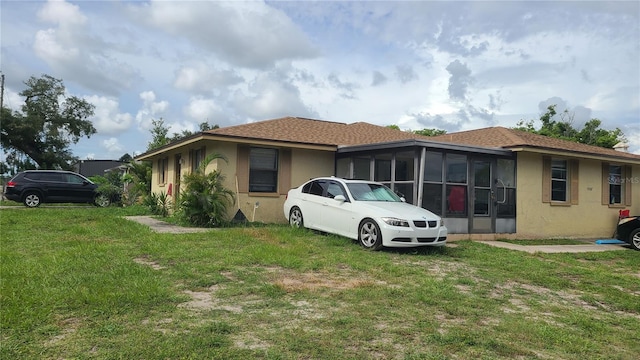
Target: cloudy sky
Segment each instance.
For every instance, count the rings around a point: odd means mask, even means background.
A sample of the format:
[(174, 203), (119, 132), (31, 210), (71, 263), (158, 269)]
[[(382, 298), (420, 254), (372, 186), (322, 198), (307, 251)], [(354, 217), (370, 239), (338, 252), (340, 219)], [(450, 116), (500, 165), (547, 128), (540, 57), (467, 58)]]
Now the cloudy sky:
[(538, 119), (547, 106), (556, 103), (559, 110), (569, 109), (577, 128), (591, 118), (601, 119), (605, 129), (621, 128), (635, 153), (640, 152), (640, 2), (636, 1), (441, 1), (230, 2), (210, 1), (1, 1), (1, 72), (6, 76), (4, 105), (18, 111), (23, 101), (18, 95), (29, 77), (47, 74), (63, 80), (69, 95), (80, 96), (97, 107), (92, 120), (98, 133), (72, 147), (75, 155), (83, 159), (116, 159), (126, 153), (133, 155), (146, 151), (152, 119), (163, 119), (172, 132), (195, 131), (203, 121), (223, 127), (285, 116), (298, 116), (349, 123), (363, 121), (385, 126), (394, 124), (405, 130), (437, 128), (452, 132), (491, 126), (513, 127), (521, 120)]

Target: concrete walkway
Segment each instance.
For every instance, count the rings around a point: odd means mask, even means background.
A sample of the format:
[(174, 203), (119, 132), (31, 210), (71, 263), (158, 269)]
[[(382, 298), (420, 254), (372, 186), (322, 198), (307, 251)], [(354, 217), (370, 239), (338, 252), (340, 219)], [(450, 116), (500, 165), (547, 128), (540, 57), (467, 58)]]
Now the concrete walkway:
[(192, 233), (196, 233), (212, 231), (217, 229), (209, 228), (203, 228), (185, 227), (172, 224), (162, 221), (150, 216), (125, 216), (124, 218), (128, 220), (137, 222), (143, 225), (149, 226), (151, 230), (160, 233), (170, 233), (175, 234)]
[(593, 243), (594, 244), (576, 245), (521, 245), (500, 241), (477, 241), (480, 243), (492, 246), (531, 253), (573, 253), (596, 252), (624, 250), (632, 250), (627, 244), (615, 245), (600, 245)]

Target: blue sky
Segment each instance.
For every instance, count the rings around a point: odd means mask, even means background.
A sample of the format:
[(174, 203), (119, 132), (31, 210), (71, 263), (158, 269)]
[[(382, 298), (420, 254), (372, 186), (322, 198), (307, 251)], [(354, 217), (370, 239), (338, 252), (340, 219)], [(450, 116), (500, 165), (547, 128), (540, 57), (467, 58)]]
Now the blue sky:
[(455, 1), (251, 2), (187, 1), (6, 1), (0, 2), (1, 36), (0, 70), (6, 76), (4, 105), (17, 111), (23, 102), (18, 95), (29, 76), (47, 74), (63, 80), (69, 94), (84, 98), (97, 107), (93, 121), (98, 133), (72, 147), (75, 155), (83, 159), (116, 159), (125, 153), (133, 155), (146, 151), (152, 119), (163, 119), (172, 132), (195, 131), (201, 122), (227, 126), (286, 116), (300, 116), (347, 123), (364, 121), (384, 126), (394, 124), (405, 130), (437, 128), (452, 132), (492, 126), (514, 127), (520, 120), (537, 119), (550, 103), (560, 110), (568, 109), (577, 128), (590, 118), (599, 118), (606, 129), (621, 128), (633, 152), (640, 153), (640, 1)]

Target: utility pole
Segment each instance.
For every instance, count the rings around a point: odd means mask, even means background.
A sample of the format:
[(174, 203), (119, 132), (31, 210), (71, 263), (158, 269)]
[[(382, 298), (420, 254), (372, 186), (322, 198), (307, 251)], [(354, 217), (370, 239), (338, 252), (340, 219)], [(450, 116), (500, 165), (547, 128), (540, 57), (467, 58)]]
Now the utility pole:
[(3, 107), (4, 93), (5, 74), (0, 74), (0, 112)]

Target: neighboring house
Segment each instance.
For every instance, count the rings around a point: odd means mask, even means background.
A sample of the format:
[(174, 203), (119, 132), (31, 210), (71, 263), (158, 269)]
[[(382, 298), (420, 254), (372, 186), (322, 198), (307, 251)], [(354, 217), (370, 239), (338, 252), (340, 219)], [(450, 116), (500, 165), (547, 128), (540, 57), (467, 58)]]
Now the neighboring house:
[(73, 165), (73, 170), (76, 172), (81, 174), (86, 177), (89, 177), (97, 175), (104, 176), (106, 171), (112, 171), (113, 169), (126, 164), (126, 162), (119, 161), (115, 160), (81, 160)]
[(226, 187), (236, 192), (236, 202), (229, 215), (241, 210), (249, 220), (265, 222), (283, 222), (282, 205), (288, 190), (313, 177), (331, 175), (349, 178), (370, 179), (384, 183), (404, 196), (406, 200), (441, 215), (451, 234), (472, 234), (476, 238), (515, 237), (525, 238), (548, 237), (611, 237), (620, 208), (630, 209), (632, 213), (640, 213), (640, 180), (640, 156), (546, 137), (499, 127), (428, 137), (361, 122), (348, 124), (292, 117), (287, 117), (206, 131), (137, 156), (136, 160), (153, 161), (153, 192), (165, 192), (175, 197), (179, 195), (182, 175), (196, 168), (207, 154), (218, 153), (227, 156), (229, 163), (216, 159), (206, 170), (219, 169), (226, 177)]

